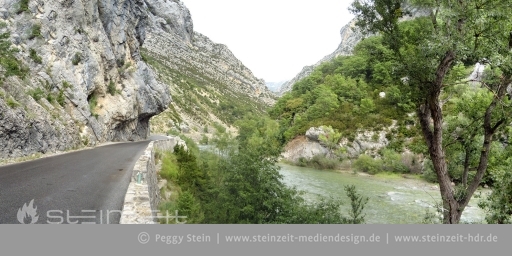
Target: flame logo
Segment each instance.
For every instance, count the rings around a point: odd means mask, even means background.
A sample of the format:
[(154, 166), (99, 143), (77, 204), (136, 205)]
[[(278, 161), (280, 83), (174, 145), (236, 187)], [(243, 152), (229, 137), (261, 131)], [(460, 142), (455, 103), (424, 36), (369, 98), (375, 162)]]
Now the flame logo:
[(18, 210), (17, 217), (18, 221), (22, 224), (26, 224), (25, 222), (25, 218), (31, 218), (31, 222), (27, 224), (35, 224), (38, 220), (39, 216), (37, 216), (37, 207), (35, 208), (33, 207), (34, 199), (32, 199), (27, 207), (26, 203), (25, 205), (24, 203), (23, 207)]

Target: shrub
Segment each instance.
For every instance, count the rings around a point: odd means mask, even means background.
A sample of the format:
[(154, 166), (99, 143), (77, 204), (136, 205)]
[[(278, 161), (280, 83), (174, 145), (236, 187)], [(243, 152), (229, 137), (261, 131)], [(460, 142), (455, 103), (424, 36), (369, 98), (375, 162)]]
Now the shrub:
[(429, 182), (436, 183), (438, 182), (436, 173), (435, 173), (432, 162), (430, 159), (426, 159), (424, 162), (424, 170), (422, 174), (422, 178)]
[(49, 103), (52, 103), (55, 99), (52, 93), (48, 93), (46, 98)]
[(59, 106), (60, 104), (63, 108), (65, 104), (65, 98), (63, 90), (60, 90), (58, 95), (57, 97), (57, 101), (59, 104)]
[(142, 61), (147, 62), (148, 62), (148, 58), (147, 55), (141, 52), (140, 54), (141, 56)]
[(23, 13), (24, 12), (28, 12), (29, 10), (29, 0), (20, 0), (19, 5), (19, 7), (16, 13), (19, 14)]
[(97, 98), (97, 96), (95, 92), (88, 97), (88, 101), (89, 105), (90, 113), (97, 118), (97, 114), (94, 113), (94, 111), (98, 103)]
[(37, 89), (29, 91), (29, 95), (36, 101), (39, 101), (43, 96), (44, 92), (41, 88), (37, 88)]
[(66, 89), (71, 88), (71, 84), (69, 82), (65, 81), (62, 82), (63, 89)]
[(0, 34), (0, 64), (5, 70), (2, 77), (0, 77), (0, 82), (4, 77), (8, 77), (14, 75), (15, 75), (23, 79), (25, 78), (29, 71), (27, 68), (23, 67), (21, 61), (17, 59), (13, 54), (18, 51), (16, 48), (11, 48), (11, 43), (9, 39), (11, 33), (7, 32)]
[(226, 128), (220, 124), (216, 122), (214, 122), (213, 125), (215, 129), (216, 129), (218, 133), (222, 133), (221, 134), (226, 132)]
[(382, 161), (380, 160), (373, 159), (373, 158), (367, 155), (361, 154), (355, 162), (354, 164), (354, 168), (358, 171), (366, 172), (370, 174), (375, 174), (382, 171)]
[(179, 168), (177, 162), (176, 156), (173, 154), (169, 152), (164, 152), (162, 155), (162, 165), (160, 173), (159, 173), (162, 178), (172, 181), (177, 181)]
[(29, 51), (29, 56), (35, 63), (42, 64), (42, 58), (39, 56), (38, 56), (37, 52), (33, 49), (31, 48)]
[(382, 154), (383, 155), (382, 160), (383, 168), (385, 171), (401, 173), (405, 173), (409, 172), (409, 169), (404, 163), (401, 155), (393, 150), (385, 149)]
[(120, 68), (124, 66), (125, 62), (124, 57), (123, 59), (119, 58), (121, 59), (117, 59), (116, 62), (118, 68)]
[(114, 81), (111, 80), (108, 85), (107, 88), (108, 93), (112, 95), (113, 96), (115, 95), (116, 91), (116, 86), (114, 82)]
[(81, 62), (82, 56), (82, 54), (78, 52), (76, 52), (72, 59), (72, 63), (73, 65), (77, 65)]
[(37, 24), (34, 24), (31, 29), (28, 39), (31, 40), (37, 37), (41, 37), (41, 25)]
[(341, 162), (337, 159), (329, 158), (324, 155), (316, 155), (312, 158), (310, 159), (302, 158), (304, 157), (299, 158), (296, 164), (299, 166), (305, 167), (309, 167), (317, 169), (328, 170), (334, 170), (339, 168), (341, 164)]

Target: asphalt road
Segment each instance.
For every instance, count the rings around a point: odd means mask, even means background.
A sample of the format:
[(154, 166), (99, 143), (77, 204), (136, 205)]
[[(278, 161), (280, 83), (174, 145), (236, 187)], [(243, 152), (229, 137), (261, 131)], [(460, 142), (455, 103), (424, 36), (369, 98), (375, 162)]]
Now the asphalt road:
[[(119, 143), (36, 160), (17, 164), (0, 167), (0, 224), (20, 224), (19, 212), (24, 223), (31, 223), (37, 218), (37, 224), (53, 223), (57, 224), (86, 224), (90, 223), (103, 224), (119, 224), (120, 217), (126, 191), (129, 184), (133, 166), (148, 144), (150, 140), (138, 142)], [(159, 139), (159, 136), (154, 136), (150, 139)], [(33, 199), (33, 205), (29, 204)]]

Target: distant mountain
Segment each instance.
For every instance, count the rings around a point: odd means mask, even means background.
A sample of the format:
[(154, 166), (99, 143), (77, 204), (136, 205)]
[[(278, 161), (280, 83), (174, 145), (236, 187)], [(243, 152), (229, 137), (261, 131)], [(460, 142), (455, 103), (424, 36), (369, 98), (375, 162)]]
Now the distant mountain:
[(280, 82), (266, 82), (266, 85), (269, 90), (273, 92), (279, 92), (283, 84), (287, 82), (288, 81), (282, 81)]

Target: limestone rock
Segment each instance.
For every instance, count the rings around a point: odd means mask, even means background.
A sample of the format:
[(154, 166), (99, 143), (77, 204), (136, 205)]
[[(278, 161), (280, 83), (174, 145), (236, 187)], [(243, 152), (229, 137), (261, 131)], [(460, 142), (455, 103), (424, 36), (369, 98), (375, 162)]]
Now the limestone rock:
[(305, 135), (309, 140), (317, 142), (320, 142), (320, 135), (325, 135), (325, 131), (320, 127), (311, 127), (306, 133)]
[(184, 133), (189, 133), (190, 131), (190, 127), (185, 124), (181, 124), (180, 126), (180, 130)]
[(324, 155), (328, 153), (328, 150), (319, 143), (318, 142), (309, 140), (306, 136), (299, 136), (287, 144), (282, 155), (285, 160), (296, 163), (302, 158), (310, 160), (312, 158), (316, 155)]
[(186, 77), (202, 81), (207, 77), (210, 83), (216, 83), (228, 85), (227, 89), (237, 93), (242, 93), (250, 96), (255, 100), (271, 105), (275, 103), (275, 95), (266, 88), (264, 80), (256, 78), (252, 72), (224, 45), (212, 42), (208, 37), (193, 30), (193, 24), (190, 13), (182, 1), (168, 1), (146, 0), (150, 12), (149, 21), (153, 24), (149, 27), (147, 39), (144, 46), (152, 55), (164, 62), (167, 67), (178, 71)]
[[(150, 25), (148, 9), (144, 0), (113, 0), (71, 1), (65, 0), (29, 1), (29, 11), (17, 14), (18, 0), (1, 0), (0, 18), (9, 16), (8, 28), (3, 28), (2, 32), (10, 32), (11, 36), (10, 40), (21, 50), (16, 56), (29, 70), (26, 83), (15, 77), (9, 77), (4, 83), (5, 88), (15, 88), (3, 91), (0, 101), (0, 159), (28, 155), (33, 153), (60, 150), (76, 147), (82, 143), (91, 145), (107, 141), (120, 141), (145, 139), (149, 133), (149, 119), (167, 108), (171, 100), (168, 86), (157, 81), (153, 71), (141, 60), (140, 49), (146, 38), (146, 31)], [(29, 56), (29, 49), (35, 50), (36, 55), (41, 57), (41, 64), (34, 62)], [(37, 96), (37, 101), (29, 95), (36, 90), (43, 90), (42, 96)], [(28, 36), (37, 25), (41, 32), (32, 38)]]
[(381, 149), (386, 147), (389, 143), (386, 137), (386, 131), (374, 132), (376, 131), (366, 131), (357, 133), (356, 137), (351, 143), (348, 139), (344, 138), (340, 141), (340, 146), (347, 148), (348, 157), (355, 158), (362, 154), (366, 154), (372, 156), (378, 156), (378, 151)]

